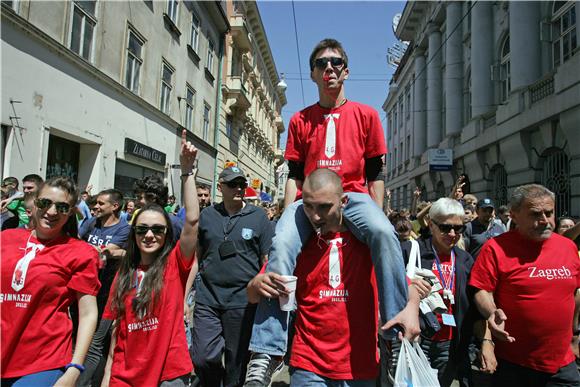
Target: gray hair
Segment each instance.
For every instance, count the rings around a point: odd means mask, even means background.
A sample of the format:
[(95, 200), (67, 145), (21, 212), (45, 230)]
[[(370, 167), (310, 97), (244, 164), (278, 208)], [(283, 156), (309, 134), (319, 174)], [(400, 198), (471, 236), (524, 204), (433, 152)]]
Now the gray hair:
[(510, 198), (510, 208), (516, 211), (520, 208), (524, 200), (526, 199), (530, 200), (539, 198), (548, 197), (555, 201), (555, 194), (551, 191), (545, 187), (539, 184), (527, 184), (515, 188)]
[(448, 217), (454, 216), (458, 216), (462, 219), (465, 215), (463, 207), (459, 202), (453, 199), (444, 197), (439, 199), (432, 204), (429, 214), (430, 219), (435, 220), (441, 220)]

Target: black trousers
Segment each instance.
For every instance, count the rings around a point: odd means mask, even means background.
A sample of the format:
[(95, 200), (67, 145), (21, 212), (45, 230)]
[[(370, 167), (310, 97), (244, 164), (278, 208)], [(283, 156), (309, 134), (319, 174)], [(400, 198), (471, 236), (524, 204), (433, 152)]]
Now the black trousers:
[[(249, 305), (245, 308), (229, 309), (220, 309), (197, 303), (195, 304), (193, 315), (192, 350), (192, 356), (195, 372), (199, 378), (202, 386), (207, 387), (220, 387), (223, 381), (223, 387), (234, 387), (243, 385), (249, 356), (248, 348), (256, 309), (256, 305)], [(225, 370), (222, 360), (224, 356)]]
[(554, 387), (558, 386), (575, 387), (580, 387), (580, 374), (574, 361), (567, 365), (561, 368), (554, 374), (539, 371), (512, 363), (498, 358), (498, 367), (493, 377), (493, 385), (499, 387)]

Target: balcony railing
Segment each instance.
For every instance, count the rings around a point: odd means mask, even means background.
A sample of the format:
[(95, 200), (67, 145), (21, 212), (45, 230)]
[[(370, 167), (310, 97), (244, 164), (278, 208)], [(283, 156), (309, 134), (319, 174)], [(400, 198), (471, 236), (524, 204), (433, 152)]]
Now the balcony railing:
[(554, 94), (554, 80), (552, 75), (548, 77), (543, 79), (537, 82), (529, 87), (530, 96), (530, 100), (532, 104), (537, 102), (550, 95)]

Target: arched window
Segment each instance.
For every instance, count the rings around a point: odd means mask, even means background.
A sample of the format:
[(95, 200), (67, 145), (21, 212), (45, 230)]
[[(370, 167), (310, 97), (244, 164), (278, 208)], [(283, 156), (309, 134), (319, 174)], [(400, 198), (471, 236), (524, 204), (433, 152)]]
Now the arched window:
[(569, 214), (571, 198), (570, 185), (570, 167), (568, 155), (560, 148), (553, 147), (546, 150), (542, 155), (542, 184), (555, 193), (556, 215), (558, 217), (565, 214)]
[(574, 53), (577, 46), (576, 21), (576, 10), (574, 1), (555, 1), (553, 6), (552, 27), (553, 66), (556, 67), (568, 60)]
[(510, 40), (508, 34), (504, 39), (503, 43), (501, 47), (500, 58), (500, 68), (501, 90), (501, 101), (503, 102), (508, 99), (511, 88), (510, 58)]
[(504, 166), (500, 164), (496, 164), (491, 170), (492, 190), (492, 196), (496, 206), (506, 205), (508, 201), (507, 194), (507, 174)]

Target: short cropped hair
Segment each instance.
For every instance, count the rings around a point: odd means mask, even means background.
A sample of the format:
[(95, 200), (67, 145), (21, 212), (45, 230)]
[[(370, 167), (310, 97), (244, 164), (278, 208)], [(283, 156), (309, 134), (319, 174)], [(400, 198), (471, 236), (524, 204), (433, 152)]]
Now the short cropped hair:
[(24, 177), (22, 180), (23, 184), (25, 182), (34, 182), (39, 188), (41, 184), (42, 184), (44, 180), (39, 175), (35, 174), (29, 174), (25, 176)]
[(514, 189), (510, 198), (510, 205), (511, 209), (515, 211), (519, 210), (524, 200), (529, 199), (527, 200), (539, 198), (548, 197), (555, 201), (555, 194), (551, 191), (545, 187), (539, 184), (526, 184), (518, 187)]
[(348, 68), (348, 58), (346, 53), (341, 43), (334, 39), (328, 38), (319, 42), (314, 48), (310, 56), (309, 61), (311, 71), (314, 71), (315, 63), (315, 59), (319, 52), (327, 49), (331, 49), (335, 50), (339, 52), (344, 62), (344, 68)]
[(457, 216), (463, 218), (465, 214), (463, 207), (459, 202), (453, 199), (444, 197), (439, 199), (433, 203), (429, 211), (429, 215), (430, 219), (437, 221), (441, 221), (445, 218), (452, 216)]
[(103, 195), (108, 195), (109, 197), (109, 201), (115, 203), (117, 203), (119, 206), (116, 212), (116, 213), (120, 212), (123, 207), (124, 203), (124, 199), (123, 194), (122, 192), (116, 189), (105, 189), (107, 190), (103, 190), (97, 194), (97, 197)]

